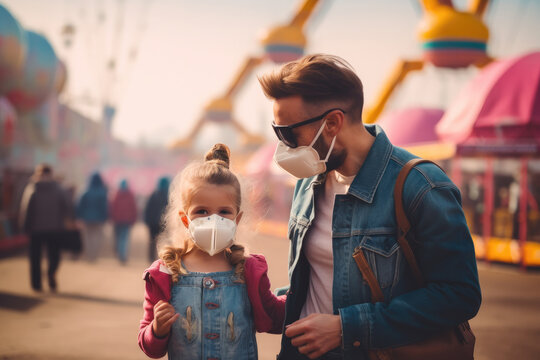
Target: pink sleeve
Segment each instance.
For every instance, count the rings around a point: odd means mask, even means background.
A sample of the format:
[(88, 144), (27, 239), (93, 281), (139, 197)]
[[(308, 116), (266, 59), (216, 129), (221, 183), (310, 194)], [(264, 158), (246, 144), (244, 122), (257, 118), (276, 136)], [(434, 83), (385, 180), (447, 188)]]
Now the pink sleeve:
[(143, 306), (144, 310), (143, 318), (140, 322), (140, 326), (138, 336), (138, 343), (143, 352), (148, 356), (152, 358), (159, 358), (164, 356), (167, 352), (169, 336), (163, 338), (159, 338), (154, 335), (152, 328), (152, 323), (154, 318), (153, 309), (154, 305), (160, 300), (169, 301), (169, 298), (163, 288), (164, 281), (160, 281), (161, 285), (151, 274), (151, 270), (155, 263), (154, 263), (149, 270), (145, 271), (143, 278), (146, 282), (145, 289), (145, 298)]
[(260, 332), (281, 333), (285, 314), (285, 307), (286, 295), (278, 296), (274, 295), (270, 289), (270, 281), (267, 274), (268, 265), (263, 255), (252, 255), (246, 260), (245, 271), (246, 283), (249, 297), (252, 305), (256, 330)]
[(286, 295), (276, 296), (270, 289), (270, 282), (266, 272), (265, 272), (260, 281), (259, 286), (259, 291), (263, 305), (265, 311), (272, 321), (272, 326), (270, 330), (267, 331), (270, 333), (281, 334), (283, 329), (283, 324), (285, 316), (285, 311)]

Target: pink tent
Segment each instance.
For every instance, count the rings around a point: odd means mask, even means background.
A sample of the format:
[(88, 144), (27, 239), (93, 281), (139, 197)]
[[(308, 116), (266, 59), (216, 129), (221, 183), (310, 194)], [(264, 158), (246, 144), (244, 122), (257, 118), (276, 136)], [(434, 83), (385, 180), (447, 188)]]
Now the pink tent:
[(538, 154), (540, 146), (540, 51), (521, 56), (492, 63), (479, 73), (458, 96), (454, 103), (448, 109), (436, 127), (436, 131), (440, 138), (458, 144), (458, 152), (463, 153), (520, 154)]
[(403, 147), (414, 154), (421, 157), (433, 160), (437, 160), (449, 158), (453, 156), (455, 151), (455, 145), (441, 142), (435, 131), (435, 127), (445, 112), (441, 109), (431, 108), (414, 107), (395, 111), (386, 114), (379, 120), (378, 124), (383, 128), (391, 142), (397, 146)]
[[(461, 155), (485, 156), (486, 166), (484, 177), (484, 191), (483, 236), (484, 248), (491, 240), (491, 225), (494, 200), (493, 171), (493, 157), (503, 155), (521, 158), (519, 225), (519, 242), (521, 253), (521, 266), (525, 267), (525, 249), (527, 240), (528, 157), (540, 155), (540, 51), (492, 63), (480, 72), (456, 98), (435, 128), (440, 138), (457, 143), (457, 153)], [(460, 158), (455, 158), (456, 164)]]

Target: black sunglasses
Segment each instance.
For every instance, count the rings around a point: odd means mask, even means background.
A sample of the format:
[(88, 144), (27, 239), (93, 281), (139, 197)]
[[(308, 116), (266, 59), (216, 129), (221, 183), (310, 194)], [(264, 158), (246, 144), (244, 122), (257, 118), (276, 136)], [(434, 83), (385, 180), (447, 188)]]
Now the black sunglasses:
[(272, 126), (275, 133), (279, 140), (280, 140), (287, 146), (291, 148), (295, 148), (298, 146), (296, 137), (293, 132), (293, 129), (308, 124), (324, 119), (327, 115), (333, 111), (338, 110), (345, 114), (347, 113), (340, 108), (333, 108), (328, 110), (322, 114), (316, 117), (312, 118), (290, 125), (278, 125), (272, 122)]

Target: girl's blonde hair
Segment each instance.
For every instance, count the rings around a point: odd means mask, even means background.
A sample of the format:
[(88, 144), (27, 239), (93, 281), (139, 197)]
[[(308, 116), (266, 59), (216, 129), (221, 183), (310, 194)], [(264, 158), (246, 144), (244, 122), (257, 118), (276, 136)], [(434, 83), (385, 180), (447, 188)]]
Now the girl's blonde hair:
[[(238, 215), (241, 208), (241, 190), (240, 183), (236, 175), (229, 169), (230, 159), (230, 150), (226, 145), (217, 143), (206, 153), (204, 162), (195, 162), (190, 164), (174, 178), (170, 188), (168, 205), (164, 215), (164, 230), (160, 237), (159, 242), (169, 242), (159, 253), (160, 257), (172, 273), (173, 282), (177, 282), (180, 275), (184, 275), (188, 272), (182, 265), (181, 258), (192, 251), (195, 245), (185, 228), (179, 215), (180, 210), (186, 213), (190, 205), (193, 196), (204, 184), (223, 185), (229, 185), (233, 187), (236, 193), (235, 204)], [(239, 280), (243, 282), (244, 276), (245, 248), (239, 244), (234, 244), (225, 250), (227, 258), (233, 267)]]

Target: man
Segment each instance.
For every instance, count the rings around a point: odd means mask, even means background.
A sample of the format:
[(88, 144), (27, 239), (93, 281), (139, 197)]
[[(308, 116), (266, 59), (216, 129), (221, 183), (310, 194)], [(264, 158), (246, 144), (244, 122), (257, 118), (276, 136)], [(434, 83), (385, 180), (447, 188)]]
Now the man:
[(66, 193), (54, 179), (52, 169), (49, 165), (43, 164), (36, 167), (33, 177), (23, 193), (21, 205), (21, 223), (25, 231), (30, 237), (29, 253), (30, 261), (31, 285), (35, 291), (42, 291), (41, 266), (42, 246), (46, 244), (48, 259), (48, 284), (51, 291), (56, 291), (57, 285), (55, 276), (60, 260), (60, 251), (58, 241), (61, 232), (65, 226), (65, 221), (69, 219), (69, 215), (71, 208)]
[[(335, 56), (312, 55), (284, 65), (279, 71), (265, 75), (259, 79), (265, 95), (273, 100), (274, 118), (273, 127), (280, 141), (274, 157), (280, 166), (300, 179), (295, 188), (289, 224), (290, 249), (289, 258), (289, 275), (290, 281), (280, 359), (367, 359), (367, 349), (393, 347), (416, 342), (472, 318), (478, 311), (481, 300), (474, 249), (461, 207), (459, 191), (443, 172), (433, 164), (419, 164), (408, 176), (404, 189), (404, 207), (412, 226), (412, 246), (427, 285), (415, 290), (413, 276), (397, 243), (393, 193), (396, 178), (403, 165), (414, 156), (406, 151), (393, 146), (379, 126), (362, 124), (363, 88), (360, 80), (345, 61)], [(352, 256), (356, 249), (362, 249), (384, 293), (385, 303), (372, 304), (370, 291)]]

